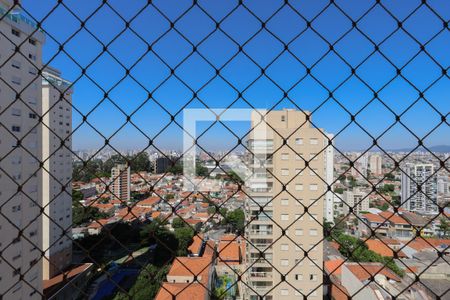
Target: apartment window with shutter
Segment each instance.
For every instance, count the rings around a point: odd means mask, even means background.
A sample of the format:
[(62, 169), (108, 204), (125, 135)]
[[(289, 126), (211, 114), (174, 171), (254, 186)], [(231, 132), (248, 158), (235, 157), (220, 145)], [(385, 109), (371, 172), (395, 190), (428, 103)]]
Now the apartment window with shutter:
[(303, 191), (303, 184), (296, 184), (295, 186), (295, 190), (298, 191)]
[(14, 28), (12, 28), (11, 31), (12, 35), (19, 37), (20, 37), (20, 31)]

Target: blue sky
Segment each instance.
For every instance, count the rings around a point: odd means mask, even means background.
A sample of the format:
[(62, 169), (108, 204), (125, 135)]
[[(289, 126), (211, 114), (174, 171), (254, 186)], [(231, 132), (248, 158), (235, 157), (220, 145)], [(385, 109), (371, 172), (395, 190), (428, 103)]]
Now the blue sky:
[[(197, 92), (197, 97), (186, 107), (191, 108), (204, 108), (202, 102), (212, 108), (250, 108), (243, 98), (257, 108), (290, 108), (295, 106), (284, 95), (302, 109), (313, 111), (313, 123), (329, 132), (337, 133), (350, 122), (349, 112), (355, 114), (373, 98), (373, 92), (360, 80), (354, 76), (336, 90), (337, 86), (351, 74), (351, 67), (358, 67), (356, 73), (372, 88), (377, 91), (396, 75), (396, 69), (378, 52), (361, 65), (361, 62), (375, 49), (370, 41), (356, 29), (352, 30), (352, 22), (333, 5), (311, 23), (315, 31), (306, 28), (306, 22), (289, 7), (280, 8), (285, 1), (265, 0), (243, 1), (255, 16), (241, 6), (221, 23), (220, 28), (227, 34), (217, 31), (202, 42), (216, 27), (216, 23), (196, 6), (178, 19), (191, 5), (192, 1), (172, 0), (154, 0), (154, 5), (167, 16), (168, 20), (153, 7), (147, 7), (129, 25), (141, 38), (126, 28), (124, 21), (107, 6), (102, 7), (86, 23), (86, 28), (77, 33), (64, 47), (69, 55), (58, 51), (58, 42), (63, 43), (80, 28), (80, 22), (64, 7), (48, 0), (23, 0), (23, 7), (35, 18), (40, 20), (56, 5), (54, 12), (41, 24), (49, 36), (43, 50), (44, 60), (62, 71), (65, 78), (75, 82), (73, 104), (81, 113), (86, 114), (104, 97), (104, 89), (118, 107), (106, 100), (88, 116), (88, 120), (105, 136), (110, 136), (127, 120), (124, 114), (129, 114), (141, 107), (132, 117), (133, 122), (147, 135), (153, 138), (160, 130), (169, 125), (154, 141), (162, 149), (179, 149), (181, 145), (181, 129), (170, 121), (170, 115), (158, 105), (157, 100), (170, 114), (176, 114)], [(417, 99), (421, 90), (429, 102), (445, 116), (450, 110), (450, 79), (442, 76), (441, 67), (448, 69), (450, 61), (450, 31), (428, 8), (422, 7), (403, 23), (403, 27), (421, 44), (436, 36), (425, 48), (434, 58), (435, 62), (424, 53), (419, 54), (401, 71), (407, 80), (398, 77), (377, 94), (394, 113), (400, 114)], [(400, 69), (420, 51), (419, 44), (402, 30), (381, 44), (379, 50)], [(422, 100), (402, 115), (401, 121), (421, 138), (441, 122), (441, 115)], [(378, 6), (358, 22), (358, 28), (376, 43), (380, 43), (397, 28), (397, 21)], [(375, 136), (379, 135), (395, 121), (394, 114), (378, 101), (374, 101), (358, 114), (356, 119), (367, 131)], [(336, 145), (344, 150), (368, 148), (372, 139), (353, 123), (336, 137)], [(120, 149), (141, 149), (147, 145), (148, 139), (129, 123), (110, 140), (113, 146)], [(381, 146), (388, 149), (416, 146), (416, 138), (398, 123), (380, 139)], [(204, 147), (212, 150), (225, 149), (236, 142), (223, 126), (217, 125), (200, 140)], [(84, 123), (75, 133), (73, 140), (75, 149), (97, 148), (103, 146), (103, 138)], [(236, 5), (236, 1), (210, 0), (198, 1), (199, 5), (217, 21), (226, 16)], [(397, 19), (402, 20), (412, 13), (421, 1), (407, 0), (381, 1)], [(350, 18), (356, 20), (373, 5), (374, 1), (334, 0)], [(64, 0), (65, 5), (82, 19), (87, 18), (103, 2), (96, 0)], [(124, 1), (116, 0), (107, 2), (128, 21), (148, 3), (142, 0)], [(289, 1), (309, 21), (328, 4), (329, 0)], [(128, 77), (110, 91), (113, 86), (125, 76), (125, 70), (110, 54), (104, 53), (92, 65), (91, 63), (103, 50), (96, 38), (107, 45), (122, 30), (126, 30), (107, 49), (128, 69), (145, 54), (131, 70), (131, 74), (139, 83)], [(426, 145), (450, 144), (450, 128), (444, 122), (425, 141)], [(445, 0), (432, 1), (428, 3), (445, 21), (450, 19), (450, 2)], [(350, 67), (332, 51), (316, 65), (317, 60), (329, 51), (329, 46), (320, 36), (334, 44), (349, 29), (350, 33), (333, 46)], [(238, 135), (243, 135), (250, 124), (243, 122), (227, 123)], [(192, 45), (169, 26), (176, 19), (175, 28), (197, 47), (198, 52), (186, 59), (192, 51)], [(74, 128), (82, 122), (81, 115), (74, 110), (73, 120)], [(262, 27), (259, 19), (267, 22), (266, 29), (275, 34), (278, 40), (264, 29), (249, 41)], [(293, 55), (302, 61), (311, 71), (312, 76), (307, 75), (305, 68)], [(329, 89), (340, 104), (332, 99), (321, 105), (329, 96)], [(276, 58), (261, 78), (260, 66), (264, 68)], [(238, 44), (242, 45), (251, 60), (239, 51)], [(89, 65), (85, 76), (81, 76), (81, 68)], [(220, 74), (225, 80), (216, 75), (214, 68), (221, 68)], [(182, 114), (178, 114), (175, 119), (182, 125)], [(148, 90), (154, 97), (142, 105), (148, 96)], [(150, 53), (144, 40), (153, 45)], [(174, 77), (169, 71), (177, 66)], [(284, 44), (289, 44), (288, 51), (284, 51)], [(415, 90), (406, 80), (417, 86)], [(199, 125), (204, 129), (208, 124)], [(277, 10), (276, 16), (269, 18)], [(294, 84), (305, 77), (298, 85)], [(168, 77), (168, 81), (160, 85)]]

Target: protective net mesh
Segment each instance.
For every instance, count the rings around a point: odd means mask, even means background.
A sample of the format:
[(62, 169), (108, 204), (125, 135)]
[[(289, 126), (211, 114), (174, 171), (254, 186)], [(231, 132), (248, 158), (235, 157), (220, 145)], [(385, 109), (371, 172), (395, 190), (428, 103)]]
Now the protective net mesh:
[[(449, 136), (449, 4), (445, 1), (152, 1), (58, 1), (1, 1), (0, 116), (0, 227), (0, 292), (4, 299), (50, 298), (101, 299), (301, 299), (370, 297), (380, 299), (448, 299), (450, 286), (448, 266), (449, 228), (447, 207), (450, 196), (449, 163), (446, 144)], [(198, 109), (197, 121), (209, 121), (195, 136), (185, 126), (187, 109)], [(251, 125), (235, 126), (228, 115), (244, 109), (253, 111)], [(255, 142), (257, 126), (265, 125), (272, 144)], [(239, 173), (230, 161), (256, 166), (250, 176)], [(190, 145), (174, 152), (184, 133)], [(183, 173), (191, 161), (197, 162), (190, 177)], [(266, 183), (253, 185), (249, 177), (264, 178)], [(231, 141), (220, 151), (215, 147), (222, 139)], [(254, 152), (259, 146), (265, 149), (264, 155)], [(196, 148), (198, 156), (186, 155)], [(74, 150), (85, 147), (96, 150)]]

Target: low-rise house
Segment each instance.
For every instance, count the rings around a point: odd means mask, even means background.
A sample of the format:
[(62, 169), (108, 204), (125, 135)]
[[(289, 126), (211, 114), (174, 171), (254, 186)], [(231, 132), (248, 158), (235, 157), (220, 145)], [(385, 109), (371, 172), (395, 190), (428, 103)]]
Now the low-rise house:
[(210, 299), (209, 291), (211, 291), (214, 280), (213, 256), (204, 256), (202, 257), (176, 257), (167, 275), (167, 282), (164, 282), (155, 299), (158, 300), (186, 299), (186, 300), (199, 299)]
[(390, 211), (385, 211), (378, 214), (389, 222), (389, 229), (388, 236), (393, 238), (404, 239), (410, 239), (413, 235), (413, 228), (411, 224), (401, 216), (400, 217), (399, 213), (395, 213)]
[(376, 253), (386, 257), (397, 258), (406, 258), (407, 256), (403, 251), (395, 249), (396, 248), (390, 246), (389, 243), (389, 239), (385, 241), (383, 240), (374, 239), (370, 239), (365, 242), (368, 247), (368, 249)]
[(383, 218), (380, 215), (371, 213), (366, 213), (361, 215), (358, 224), (358, 231), (360, 236), (371, 236), (373, 231), (376, 235), (383, 236), (387, 236), (389, 229), (389, 223)]

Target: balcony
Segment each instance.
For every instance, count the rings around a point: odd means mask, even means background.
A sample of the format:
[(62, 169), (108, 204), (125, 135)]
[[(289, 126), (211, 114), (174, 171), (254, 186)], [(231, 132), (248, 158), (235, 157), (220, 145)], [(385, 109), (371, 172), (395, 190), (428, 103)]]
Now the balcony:
[(273, 274), (272, 276), (272, 272), (250, 272), (250, 278), (251, 276), (252, 280), (257, 279), (270, 279), (271, 281)]

